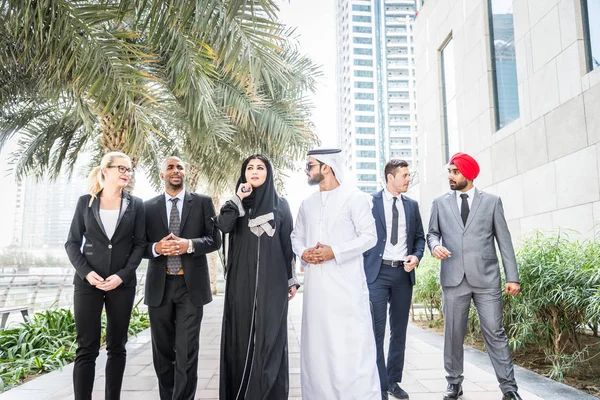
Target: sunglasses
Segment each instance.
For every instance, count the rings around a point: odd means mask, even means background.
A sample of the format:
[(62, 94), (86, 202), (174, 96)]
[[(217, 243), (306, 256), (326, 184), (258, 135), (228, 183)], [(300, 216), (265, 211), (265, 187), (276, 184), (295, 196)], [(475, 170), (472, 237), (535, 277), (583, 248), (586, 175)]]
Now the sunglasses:
[(305, 167), (305, 169), (307, 172), (311, 170), (314, 166), (319, 166), (323, 164), (321, 163), (314, 164), (308, 163), (307, 163)]

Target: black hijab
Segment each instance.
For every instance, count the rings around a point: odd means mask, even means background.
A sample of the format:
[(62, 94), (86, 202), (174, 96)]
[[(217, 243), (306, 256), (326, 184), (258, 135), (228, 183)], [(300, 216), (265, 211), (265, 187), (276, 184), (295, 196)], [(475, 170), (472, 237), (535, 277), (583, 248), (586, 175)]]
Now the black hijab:
[(265, 182), (260, 186), (252, 189), (252, 193), (247, 197), (242, 200), (243, 207), (249, 214), (249, 226), (252, 232), (259, 236), (266, 232), (269, 236), (273, 236), (275, 229), (274, 215), (278, 207), (278, 197), (275, 189), (272, 166), (268, 158), (263, 155), (255, 154), (250, 156), (243, 162), (240, 177), (236, 185), (236, 190), (242, 183), (246, 183), (245, 171), (250, 161), (256, 159), (260, 160), (266, 165), (267, 174)]

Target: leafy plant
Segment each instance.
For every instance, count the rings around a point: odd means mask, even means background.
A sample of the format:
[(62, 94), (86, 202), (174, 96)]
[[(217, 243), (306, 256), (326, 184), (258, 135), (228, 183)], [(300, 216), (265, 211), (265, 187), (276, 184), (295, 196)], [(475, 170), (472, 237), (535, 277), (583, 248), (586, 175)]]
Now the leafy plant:
[(504, 318), (513, 348), (523, 348), (529, 345), (539, 346), (553, 366), (550, 376), (560, 380), (569, 372), (585, 361), (586, 349), (580, 344), (579, 335), (586, 326), (597, 326), (599, 320), (600, 280), (600, 248), (598, 243), (589, 240), (579, 241), (570, 240), (565, 232), (559, 232), (555, 235), (547, 236), (537, 233), (526, 239), (522, 244), (517, 254), (522, 290), (522, 294), (513, 298), (509, 296), (505, 297)]
[(413, 289), (413, 302), (422, 304), (425, 310), (426, 318), (430, 321), (434, 321), (436, 313), (433, 312), (437, 310), (437, 315), (443, 319), (442, 308), (442, 293), (439, 278), (439, 262), (431, 256), (426, 254), (416, 270), (416, 283)]

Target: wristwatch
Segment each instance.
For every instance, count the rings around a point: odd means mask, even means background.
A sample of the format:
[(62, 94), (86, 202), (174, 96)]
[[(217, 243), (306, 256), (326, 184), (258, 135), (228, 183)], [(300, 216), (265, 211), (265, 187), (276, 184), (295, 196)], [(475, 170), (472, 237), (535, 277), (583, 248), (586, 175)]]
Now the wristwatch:
[(192, 240), (188, 239), (188, 243), (187, 254), (190, 254), (194, 252), (194, 249)]

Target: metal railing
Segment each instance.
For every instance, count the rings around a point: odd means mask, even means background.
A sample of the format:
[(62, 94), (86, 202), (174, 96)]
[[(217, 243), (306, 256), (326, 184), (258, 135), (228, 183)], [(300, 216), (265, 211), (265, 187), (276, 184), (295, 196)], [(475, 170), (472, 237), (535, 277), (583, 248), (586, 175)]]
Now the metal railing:
[[(63, 308), (68, 308), (72, 307), (73, 301), (73, 273), (41, 274), (4, 274), (0, 275), (0, 307), (28, 306), (30, 316), (36, 312), (40, 312), (52, 307)], [(146, 270), (137, 270), (138, 285), (136, 287), (136, 302), (144, 296), (144, 290), (146, 275)], [(12, 313), (9, 317), (8, 322), (21, 322), (22, 319), (19, 313)]]

